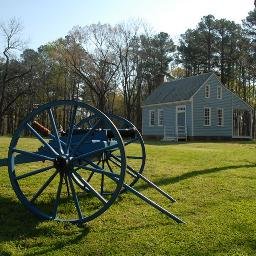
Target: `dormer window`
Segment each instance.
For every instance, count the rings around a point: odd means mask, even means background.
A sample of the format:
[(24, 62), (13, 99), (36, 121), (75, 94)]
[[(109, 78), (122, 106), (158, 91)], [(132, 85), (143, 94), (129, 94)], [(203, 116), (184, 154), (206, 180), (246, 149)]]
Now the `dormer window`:
[(222, 87), (221, 86), (217, 86), (217, 99), (222, 99)]
[(209, 98), (210, 96), (210, 86), (211, 85), (207, 84), (205, 86), (205, 98)]

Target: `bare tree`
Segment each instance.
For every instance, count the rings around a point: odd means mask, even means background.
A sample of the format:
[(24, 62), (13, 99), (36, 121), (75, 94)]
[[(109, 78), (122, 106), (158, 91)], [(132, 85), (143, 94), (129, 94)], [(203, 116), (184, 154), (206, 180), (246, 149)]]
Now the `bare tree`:
[(86, 87), (88, 87), (91, 95), (92, 103), (98, 108), (103, 111), (110, 111), (109, 106), (111, 104), (109, 101), (109, 95), (115, 93), (117, 87), (116, 78), (119, 65), (117, 58), (110, 43), (110, 39), (114, 33), (110, 25), (98, 23), (83, 27), (74, 27), (72, 30), (63, 42), (61, 57), (72, 70), (83, 82)]
[(0, 32), (2, 35), (4, 44), (3, 47), (3, 58), (0, 64), (0, 133), (3, 134), (3, 124), (4, 116), (8, 110), (15, 103), (17, 99), (24, 95), (28, 89), (25, 85), (21, 85), (16, 81), (20, 81), (25, 75), (29, 73), (31, 69), (25, 70), (21, 68), (17, 68), (19, 63), (15, 60), (15, 53), (21, 49), (23, 43), (19, 36), (20, 36), (22, 29), (21, 23), (17, 19), (13, 18), (8, 23), (0, 25)]
[(126, 117), (130, 120), (134, 120), (135, 116), (136, 102), (138, 98), (140, 93), (138, 89), (138, 85), (140, 85), (139, 78), (139, 71), (138, 73), (139, 65), (139, 50), (140, 46), (139, 39), (139, 35), (141, 27), (142, 27), (140, 22), (135, 22), (131, 21), (133, 22), (129, 22), (116, 25), (115, 30), (116, 31), (115, 36), (112, 41), (112, 44), (119, 59), (120, 66), (119, 71), (119, 78), (123, 94), (124, 106), (124, 113)]

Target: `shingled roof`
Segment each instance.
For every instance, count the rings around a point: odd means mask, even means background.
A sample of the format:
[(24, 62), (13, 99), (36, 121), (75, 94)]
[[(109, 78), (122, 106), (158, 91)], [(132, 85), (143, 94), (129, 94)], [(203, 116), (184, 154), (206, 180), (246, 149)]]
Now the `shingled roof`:
[(153, 91), (145, 100), (143, 104), (144, 106), (148, 105), (164, 103), (175, 102), (180, 101), (189, 100), (203, 84), (207, 81), (210, 76), (215, 74), (212, 72), (210, 73), (206, 73), (181, 79), (179, 79), (164, 83)]

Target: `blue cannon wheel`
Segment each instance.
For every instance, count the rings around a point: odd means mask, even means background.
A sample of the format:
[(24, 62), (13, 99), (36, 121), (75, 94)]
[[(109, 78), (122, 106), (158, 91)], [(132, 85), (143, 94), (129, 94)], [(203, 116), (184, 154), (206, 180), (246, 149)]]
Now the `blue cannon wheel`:
[[(104, 213), (113, 203), (122, 189), (126, 170), (126, 156), (122, 137), (113, 123), (105, 114), (93, 107), (82, 102), (71, 100), (61, 100), (48, 103), (32, 111), (22, 122), (14, 134), (10, 144), (8, 158), (9, 177), (13, 188), (19, 200), (34, 214), (43, 219), (65, 221), (76, 223), (88, 222)], [(101, 159), (110, 154), (113, 150), (119, 154), (119, 165), (110, 169), (108, 165), (101, 165)], [(102, 189), (102, 178), (104, 174), (104, 188), (112, 192), (108, 194), (99, 193)], [(108, 138), (108, 133), (111, 133), (111, 139)], [(90, 120), (82, 123), (81, 120)]]
[[(126, 156), (126, 173), (124, 183), (131, 187), (141, 178), (140, 174), (142, 174), (145, 165), (146, 155), (144, 143), (143, 139), (140, 133), (136, 127), (131, 122), (124, 118), (120, 116), (112, 114), (106, 114), (114, 124), (119, 131), (121, 136), (124, 143), (125, 150)], [(109, 170), (120, 167), (121, 165), (121, 158), (118, 151), (115, 149), (108, 151), (108, 154), (103, 154), (101, 160), (100, 158), (98, 163), (103, 169), (107, 166)], [(99, 193), (102, 195), (112, 193), (105, 188), (105, 176), (106, 175), (102, 174), (101, 181), (101, 185)], [(79, 124), (90, 123), (90, 118), (86, 118), (81, 120)], [(127, 190), (124, 185), (120, 193), (121, 193)], [(92, 173), (88, 181), (90, 181), (93, 177), (94, 173)], [(77, 179), (77, 185), (83, 186), (82, 185)]]
[[(146, 153), (145, 148), (144, 141), (140, 133), (134, 124), (128, 120), (120, 116), (112, 114), (106, 114), (111, 120), (119, 131), (124, 131), (120, 133), (124, 143), (126, 155), (126, 174), (124, 183), (128, 184), (131, 188), (140, 178), (138, 174), (142, 174), (144, 170), (146, 158)], [(110, 155), (109, 153), (109, 157), (106, 162), (110, 165), (113, 164), (120, 167), (121, 161), (120, 157), (113, 149)], [(127, 190), (125, 187), (122, 187), (121, 193)]]

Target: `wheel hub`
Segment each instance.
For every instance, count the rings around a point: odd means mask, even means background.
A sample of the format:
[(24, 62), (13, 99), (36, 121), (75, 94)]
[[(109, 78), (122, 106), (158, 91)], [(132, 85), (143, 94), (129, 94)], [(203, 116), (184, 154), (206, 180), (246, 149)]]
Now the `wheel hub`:
[(68, 158), (64, 156), (59, 156), (55, 159), (54, 163), (54, 167), (59, 171), (62, 172), (66, 172), (70, 170), (71, 169), (70, 166), (70, 162)]

